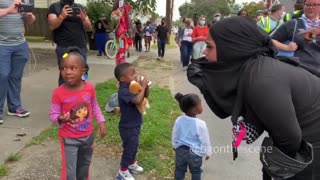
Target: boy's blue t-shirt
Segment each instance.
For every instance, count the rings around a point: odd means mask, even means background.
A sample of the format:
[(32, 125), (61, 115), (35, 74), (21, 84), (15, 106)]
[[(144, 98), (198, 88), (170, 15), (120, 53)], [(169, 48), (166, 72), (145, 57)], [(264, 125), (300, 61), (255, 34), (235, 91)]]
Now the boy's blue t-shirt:
[(142, 122), (142, 115), (137, 108), (135, 104), (131, 103), (131, 100), (136, 96), (129, 92), (129, 84), (126, 84), (120, 83), (120, 87), (118, 93), (118, 97), (119, 105), (121, 113), (119, 125), (120, 128), (133, 128), (141, 126)]

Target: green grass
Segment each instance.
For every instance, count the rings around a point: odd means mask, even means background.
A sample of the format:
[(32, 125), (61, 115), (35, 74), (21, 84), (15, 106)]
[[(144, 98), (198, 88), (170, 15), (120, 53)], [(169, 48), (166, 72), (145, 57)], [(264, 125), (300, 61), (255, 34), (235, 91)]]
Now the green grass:
[[(139, 148), (137, 159), (142, 166), (148, 171), (154, 170), (157, 176), (162, 177), (174, 174), (173, 173), (174, 157), (174, 153), (171, 146), (171, 132), (175, 119), (180, 113), (178, 106), (168, 89), (166, 89), (155, 87), (150, 88), (150, 95), (149, 100), (151, 108), (147, 110), (147, 114), (143, 116), (143, 126), (141, 132)], [(121, 146), (121, 141), (118, 130), (119, 117), (114, 116), (111, 114), (105, 114), (108, 128), (108, 133), (105, 140), (115, 145)], [(107, 81), (107, 82), (96, 85), (97, 99), (101, 108), (104, 108), (107, 101), (107, 98), (117, 91), (115, 85), (116, 81)]]
[(0, 165), (0, 178), (6, 176), (8, 173), (8, 167), (5, 165)]
[[(156, 176), (162, 177), (172, 175), (174, 167), (174, 153), (171, 146), (171, 131), (176, 117), (180, 115), (180, 111), (178, 106), (171, 94), (169, 89), (155, 87), (150, 88), (150, 95), (149, 100), (151, 108), (147, 110), (147, 114), (143, 116), (143, 126), (141, 132), (139, 149), (137, 159), (147, 172), (156, 172)], [(96, 138), (97, 144), (109, 143), (120, 148), (122, 143), (119, 135), (118, 128), (119, 117), (109, 113), (104, 113), (104, 108), (109, 98), (113, 93), (117, 92), (115, 79), (98, 84), (96, 88), (97, 99), (101, 109), (105, 117), (107, 126), (107, 135), (104, 139)], [(58, 128), (53, 125), (51, 127), (43, 131), (37, 137), (33, 138), (29, 145), (36, 145), (48, 140), (49, 139), (54, 140), (58, 140)]]
[(18, 153), (14, 154), (10, 154), (10, 155), (5, 161), (5, 163), (10, 163), (18, 161), (20, 158), (21, 160), (22, 155)]
[(57, 140), (58, 138), (58, 129), (56, 125), (53, 125), (51, 126), (45, 130), (41, 132), (38, 136), (34, 137), (31, 141), (27, 146), (36, 145), (40, 144), (45, 141), (50, 140)]
[[(176, 42), (174, 40), (174, 35), (171, 35), (170, 38), (170, 44), (166, 44), (165, 48), (168, 49), (172, 49), (177, 48)], [(152, 44), (151, 47), (153, 49), (157, 49), (158, 48), (157, 44)]]
[(27, 36), (25, 37), (28, 42), (45, 42), (46, 41), (45, 37), (39, 36)]

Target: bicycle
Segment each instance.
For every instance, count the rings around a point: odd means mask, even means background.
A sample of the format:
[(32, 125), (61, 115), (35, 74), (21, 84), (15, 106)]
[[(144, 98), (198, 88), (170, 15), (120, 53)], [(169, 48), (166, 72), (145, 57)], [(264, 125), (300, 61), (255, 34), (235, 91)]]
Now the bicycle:
[(109, 34), (110, 40), (107, 41), (105, 47), (105, 52), (108, 58), (112, 59), (115, 58), (117, 53), (119, 49), (119, 46), (115, 36), (115, 32), (114, 31), (110, 33)]
[[(109, 38), (110, 37), (112, 38), (106, 42), (105, 49), (106, 56), (111, 59), (115, 58), (117, 53), (119, 49), (119, 45), (120, 39), (124, 36), (128, 37), (128, 34), (122, 34), (118, 39), (118, 40), (116, 39), (114, 31), (112, 32), (113, 33), (109, 33)], [(130, 56), (128, 50), (126, 50), (126, 56), (128, 57)], [(125, 46), (126, 48), (126, 45)], [(110, 35), (111, 34), (111, 36)]]

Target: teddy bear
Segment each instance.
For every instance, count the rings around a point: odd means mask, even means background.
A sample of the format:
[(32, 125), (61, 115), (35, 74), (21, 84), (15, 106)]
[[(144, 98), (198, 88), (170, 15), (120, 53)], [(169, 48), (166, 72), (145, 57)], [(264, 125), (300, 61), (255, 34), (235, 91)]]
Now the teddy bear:
[[(144, 78), (143, 76), (138, 76), (136, 82), (135, 80), (131, 81), (129, 88), (129, 92), (132, 94), (136, 95), (142, 90), (142, 86), (137, 82), (141, 82)], [(146, 114), (146, 108), (150, 109), (150, 105), (148, 99), (144, 97), (144, 98), (141, 103), (137, 105), (137, 107), (140, 113), (145, 114)], [(149, 81), (148, 86), (151, 86), (152, 81)]]

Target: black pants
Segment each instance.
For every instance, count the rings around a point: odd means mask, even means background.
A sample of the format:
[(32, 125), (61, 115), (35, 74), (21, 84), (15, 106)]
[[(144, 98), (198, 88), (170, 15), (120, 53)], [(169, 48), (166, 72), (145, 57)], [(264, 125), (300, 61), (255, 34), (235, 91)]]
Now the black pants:
[(140, 131), (140, 127), (135, 127), (137, 128), (119, 128), (119, 132), (123, 143), (123, 151), (120, 165), (122, 169), (123, 168), (128, 168), (128, 167), (131, 163), (131, 162), (136, 160), (136, 155), (138, 150), (139, 140)]
[[(314, 154), (314, 158), (312, 164), (310, 165), (302, 171), (293, 177), (285, 180), (320, 180), (320, 142), (318, 143), (314, 143), (313, 146)], [(263, 169), (263, 180), (270, 180), (272, 179)]]
[(164, 40), (158, 39), (158, 43), (157, 41), (158, 45), (158, 56), (160, 57), (164, 57), (165, 51), (166, 40)]
[(135, 41), (134, 39), (135, 45), (136, 51), (137, 51), (141, 52), (142, 50), (142, 40), (141, 36), (137, 35), (135, 35)]

